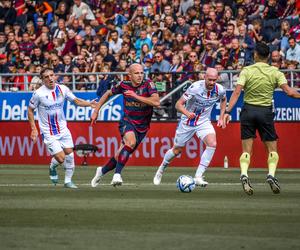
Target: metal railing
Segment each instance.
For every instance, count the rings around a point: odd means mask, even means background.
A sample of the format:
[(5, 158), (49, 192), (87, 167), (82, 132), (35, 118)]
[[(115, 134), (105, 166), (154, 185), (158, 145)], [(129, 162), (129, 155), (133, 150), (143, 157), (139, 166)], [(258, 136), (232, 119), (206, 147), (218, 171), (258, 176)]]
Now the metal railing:
[[(93, 89), (89, 89), (85, 91), (95, 91), (97, 88), (102, 76), (107, 75), (111, 75), (115, 76), (115, 81), (122, 81), (128, 73), (124, 72), (88, 72), (86, 73), (57, 73), (59, 79), (61, 83), (67, 84), (73, 91), (80, 91), (75, 87), (81, 84), (87, 85), (91, 83), (95, 85)], [(13, 87), (17, 84), (24, 85), (24, 91), (29, 91), (29, 85), (32, 84), (29, 79), (35, 76), (40, 76), (37, 74), (28, 74), (8, 73), (0, 74), (0, 91), (18, 91), (20, 90)], [(168, 86), (167, 91), (168, 92), (175, 88), (179, 85), (186, 80), (190, 79), (189, 76), (193, 76), (192, 78), (195, 80), (199, 80), (204, 73), (204, 71), (196, 71), (192, 72), (178, 72), (160, 73), (156, 73), (146, 74), (146, 77), (154, 78), (158, 75), (163, 75), (164, 80)], [(220, 78), (218, 81), (220, 84), (225, 85), (226, 89), (233, 89), (235, 85), (239, 71), (237, 70), (225, 70), (220, 72)], [(300, 69), (296, 69), (294, 70), (281, 70), (285, 74), (288, 79), (290, 86), (295, 87), (300, 87)], [(91, 75), (95, 75), (95, 81), (90, 82), (86, 79)], [(16, 77), (24, 77), (24, 82), (15, 82)], [(69, 76), (71, 79), (67, 82), (62, 82), (62, 78), (65, 76)], [(85, 81), (77, 80), (81, 77), (87, 80)], [(184, 79), (182, 75), (186, 75), (188, 79)]]

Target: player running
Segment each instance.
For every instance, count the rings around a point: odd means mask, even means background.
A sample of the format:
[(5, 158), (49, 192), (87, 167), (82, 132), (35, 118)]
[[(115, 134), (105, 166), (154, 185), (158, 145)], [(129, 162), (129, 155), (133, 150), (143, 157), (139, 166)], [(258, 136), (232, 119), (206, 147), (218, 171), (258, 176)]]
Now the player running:
[(34, 118), (34, 110), (37, 109), (38, 113), (38, 122), (41, 134), (48, 151), (52, 156), (51, 162), (49, 170), (51, 180), (54, 184), (58, 184), (58, 177), (56, 169), (59, 164), (63, 164), (65, 171), (65, 175), (64, 186), (67, 188), (78, 188), (72, 181), (72, 177), (75, 169), (73, 147), (74, 147), (72, 137), (67, 125), (63, 109), (64, 104), (66, 99), (73, 102), (79, 106), (85, 107), (89, 106), (94, 107), (96, 103), (95, 101), (89, 102), (75, 97), (68, 87), (57, 84), (56, 79), (57, 79), (52, 68), (46, 68), (41, 71), (41, 76), (44, 84), (34, 92), (30, 101), (28, 109), (28, 118), (31, 128), (31, 138), (34, 143), (37, 141), (38, 133)]
[(207, 68), (205, 76), (205, 80), (198, 81), (192, 84), (177, 102), (175, 108), (182, 113), (181, 119), (177, 128), (174, 141), (174, 146), (166, 152), (163, 160), (154, 177), (153, 182), (156, 186), (161, 183), (162, 175), (166, 168), (175, 157), (181, 153), (183, 148), (186, 144), (193, 136), (194, 134), (205, 143), (206, 147), (201, 157), (200, 163), (198, 167), (194, 178), (196, 185), (202, 186), (204, 187), (208, 185), (208, 182), (204, 180), (203, 175), (210, 163), (216, 149), (217, 144), (215, 131), (211, 123), (210, 117), (213, 107), (218, 100), (220, 100), (220, 117), (218, 121), (217, 126), (225, 128), (225, 123), (222, 121), (226, 106), (226, 93), (224, 89), (221, 85), (216, 83), (218, 76), (217, 70), (212, 68)]
[(128, 160), (129, 157), (135, 150), (141, 142), (149, 129), (153, 111), (153, 107), (158, 107), (160, 104), (159, 98), (155, 84), (150, 80), (144, 80), (143, 66), (135, 63), (129, 67), (129, 76), (132, 81), (122, 81), (104, 94), (99, 101), (91, 117), (91, 124), (95, 123), (97, 119), (99, 111), (103, 104), (107, 101), (110, 96), (118, 94), (123, 94), (124, 98), (124, 116), (119, 125), (119, 129), (122, 139), (122, 143), (116, 155), (109, 160), (104, 167), (98, 167), (95, 175), (91, 182), (91, 186), (95, 187), (99, 184), (101, 177), (111, 170), (116, 169), (111, 184), (114, 186), (122, 185), (122, 180), (121, 173), (123, 168)]

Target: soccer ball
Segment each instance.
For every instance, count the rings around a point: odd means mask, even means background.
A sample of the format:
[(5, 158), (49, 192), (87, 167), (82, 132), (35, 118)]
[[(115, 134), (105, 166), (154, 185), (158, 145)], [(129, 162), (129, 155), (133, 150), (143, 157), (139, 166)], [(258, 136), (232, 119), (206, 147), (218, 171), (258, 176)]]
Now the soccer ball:
[(176, 185), (178, 189), (182, 192), (187, 193), (191, 192), (195, 187), (195, 183), (193, 177), (192, 177), (188, 175), (181, 175), (177, 180)]

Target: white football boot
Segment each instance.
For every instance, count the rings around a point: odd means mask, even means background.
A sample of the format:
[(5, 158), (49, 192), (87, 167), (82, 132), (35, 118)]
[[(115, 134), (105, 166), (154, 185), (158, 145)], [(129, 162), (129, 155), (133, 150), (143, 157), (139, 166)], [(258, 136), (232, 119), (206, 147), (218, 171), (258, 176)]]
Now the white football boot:
[(163, 171), (162, 171), (159, 169), (158, 169), (153, 179), (153, 184), (156, 185), (160, 185), (163, 173)]
[(97, 187), (100, 182), (102, 175), (103, 177), (102, 171), (102, 167), (97, 167), (95, 176), (94, 177), (91, 181), (91, 186), (93, 187)]
[(113, 178), (111, 182), (111, 185), (115, 186), (113, 187), (120, 186), (121, 186), (123, 182), (121, 175), (119, 173), (115, 173), (113, 176)]
[(205, 187), (208, 185), (208, 182), (204, 180), (204, 177), (202, 176), (197, 176), (199, 177), (195, 176), (194, 180), (196, 185), (198, 186)]

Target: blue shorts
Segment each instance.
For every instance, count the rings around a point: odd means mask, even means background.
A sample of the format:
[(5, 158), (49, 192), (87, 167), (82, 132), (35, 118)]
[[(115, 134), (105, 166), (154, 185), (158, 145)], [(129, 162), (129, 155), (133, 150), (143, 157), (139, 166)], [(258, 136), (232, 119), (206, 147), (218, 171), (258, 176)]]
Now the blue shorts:
[(136, 144), (133, 150), (135, 150), (142, 141), (146, 135), (147, 131), (145, 132), (138, 132), (132, 124), (126, 121), (122, 120), (119, 124), (119, 130), (122, 138), (122, 142), (124, 143), (123, 138), (126, 133), (131, 131), (134, 132), (136, 139)]

